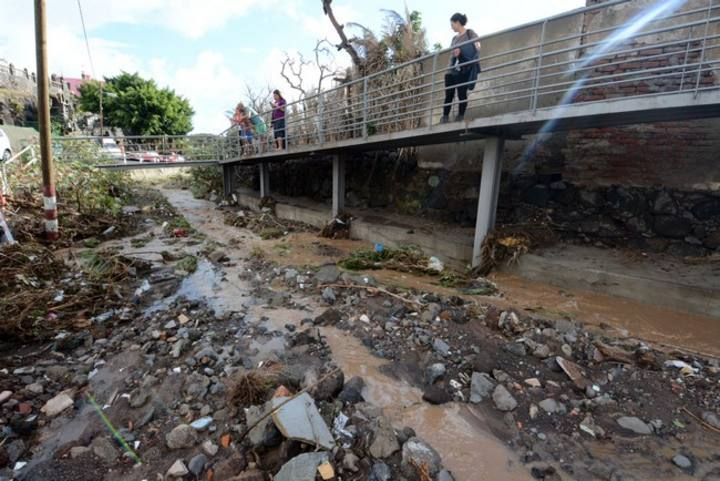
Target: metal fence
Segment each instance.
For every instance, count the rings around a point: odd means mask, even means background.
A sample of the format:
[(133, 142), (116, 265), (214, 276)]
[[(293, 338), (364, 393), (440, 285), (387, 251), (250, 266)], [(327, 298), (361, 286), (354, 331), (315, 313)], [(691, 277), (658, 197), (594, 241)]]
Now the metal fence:
[[(699, 93), (720, 87), (717, 74), (720, 61), (720, 2), (716, 0), (616, 0), (570, 12), (481, 38), (483, 46), (480, 57), (482, 72), (467, 100), (468, 110), (464, 120), (516, 112), (552, 109), (564, 104), (590, 103), (619, 98), (631, 98), (687, 92)], [(335, 142), (351, 139), (366, 140), (374, 136), (422, 128), (431, 129), (440, 122), (445, 104), (446, 83), (452, 49), (445, 49), (289, 104), (286, 108), (286, 151), (307, 150), (309, 146), (323, 147)], [(268, 135), (246, 143), (235, 129), (220, 134), (220, 160), (247, 159), (276, 149)], [(259, 114), (270, 125), (272, 111)], [(454, 87), (463, 87), (476, 82), (469, 80)]]
[(193, 162), (217, 161), (224, 156), (223, 149), (227, 148), (223, 143), (223, 137), (212, 135), (190, 135), (188, 136), (151, 136), (87, 137), (74, 136), (56, 137), (52, 139), (53, 151), (53, 157), (59, 162), (68, 161), (85, 160), (102, 164), (179, 164)]

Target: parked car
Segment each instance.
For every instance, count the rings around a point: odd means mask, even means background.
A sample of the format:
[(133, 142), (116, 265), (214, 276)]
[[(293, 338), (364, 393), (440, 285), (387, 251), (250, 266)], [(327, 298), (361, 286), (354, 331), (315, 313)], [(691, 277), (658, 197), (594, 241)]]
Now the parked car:
[(117, 145), (116, 141), (112, 138), (108, 137), (103, 137), (100, 141), (101, 152), (105, 155), (116, 161), (125, 161), (126, 157), (123, 149)]
[(0, 131), (0, 161), (5, 162), (9, 160), (12, 156), (12, 149), (9, 137), (7, 135), (1, 128)]
[(171, 152), (167, 153), (161, 153), (160, 156), (160, 162), (169, 163), (184, 162), (186, 161), (185, 157), (181, 155), (174, 152)]
[(126, 154), (127, 158), (127, 161), (141, 162), (148, 163), (156, 163), (161, 161), (160, 156), (157, 151), (134, 151)]

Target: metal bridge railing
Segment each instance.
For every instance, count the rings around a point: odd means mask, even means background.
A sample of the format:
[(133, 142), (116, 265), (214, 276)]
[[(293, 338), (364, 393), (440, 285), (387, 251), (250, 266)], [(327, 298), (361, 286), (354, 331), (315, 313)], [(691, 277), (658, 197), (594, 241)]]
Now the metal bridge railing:
[[(570, 12), (481, 38), (485, 52), (491, 50), (497, 53), (479, 55), (482, 71), (468, 98), (468, 109), (465, 120), (517, 112), (556, 108), (560, 105), (597, 102), (612, 99), (664, 95), (682, 92), (699, 93), (720, 87), (720, 0), (667, 0), (652, 2), (641, 0), (616, 0)], [(450, 49), (445, 49), (286, 105), (286, 151), (305, 150), (351, 139), (362, 141), (381, 134), (389, 134), (421, 128), (432, 129), (440, 121), (445, 99), (445, 76), (450, 70)], [(219, 161), (249, 159), (274, 150), (274, 144), (265, 136), (251, 143), (243, 142), (236, 130), (231, 129), (218, 136)], [(260, 113), (269, 125), (272, 111)], [(503, 43), (511, 44), (512, 48), (500, 48)]]

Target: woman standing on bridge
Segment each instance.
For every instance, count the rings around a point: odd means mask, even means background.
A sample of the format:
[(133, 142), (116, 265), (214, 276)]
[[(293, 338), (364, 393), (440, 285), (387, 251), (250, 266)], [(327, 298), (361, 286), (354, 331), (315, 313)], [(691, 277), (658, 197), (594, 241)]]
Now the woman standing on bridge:
[(481, 44), (479, 40), (473, 42), (471, 41), (480, 37), (472, 30), (465, 27), (468, 19), (466, 15), (456, 13), (451, 18), (451, 28), (456, 34), (452, 40), (451, 47), (455, 47), (451, 52), (451, 58), (449, 70), (445, 76), (446, 93), (442, 116), (440, 122), (448, 123), (456, 90), (458, 98), (458, 114), (454, 121), (463, 121), (467, 106), (467, 91), (474, 89), (476, 79), (480, 72), (479, 55)]
[(285, 118), (286, 116), (286, 101), (281, 94), (279, 90), (275, 89), (273, 93), (274, 100), (272, 104), (273, 108), (272, 115), (272, 124), (276, 145), (276, 149), (280, 150), (285, 148), (286, 128)]

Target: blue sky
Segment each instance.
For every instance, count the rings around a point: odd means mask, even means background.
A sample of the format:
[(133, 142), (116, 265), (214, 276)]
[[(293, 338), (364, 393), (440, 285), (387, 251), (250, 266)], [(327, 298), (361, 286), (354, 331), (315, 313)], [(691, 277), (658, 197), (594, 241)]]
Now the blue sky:
[[(96, 75), (113, 75), (123, 70), (141, 73), (189, 98), (196, 112), (194, 123), (196, 132), (219, 132), (228, 125), (223, 113), (244, 97), (247, 84), (256, 89), (268, 86), (289, 90), (279, 74), (281, 62), (285, 54), (310, 56), (316, 41), (325, 38), (336, 43), (336, 33), (323, 13), (321, 0), (81, 0), (85, 16)], [(457, 11), (468, 14), (470, 26), (482, 35), (585, 5), (585, 0), (480, 0), (453, 2), (424, 0), (333, 0), (335, 12), (341, 22), (356, 22), (378, 30), (384, 19), (383, 9), (405, 10), (405, 6), (422, 13), (430, 44), (437, 42), (447, 46), (452, 36), (448, 18)], [(79, 77), (81, 71), (92, 72), (85, 47), (76, 0), (47, 0), (49, 11), (48, 15), (50, 64), (52, 71), (71, 77)], [(0, 0), (0, 59), (34, 70), (33, 12), (31, 0)], [(349, 62), (344, 53), (338, 52), (333, 61), (339, 67)], [(315, 75), (309, 71), (308, 82), (314, 82)]]

